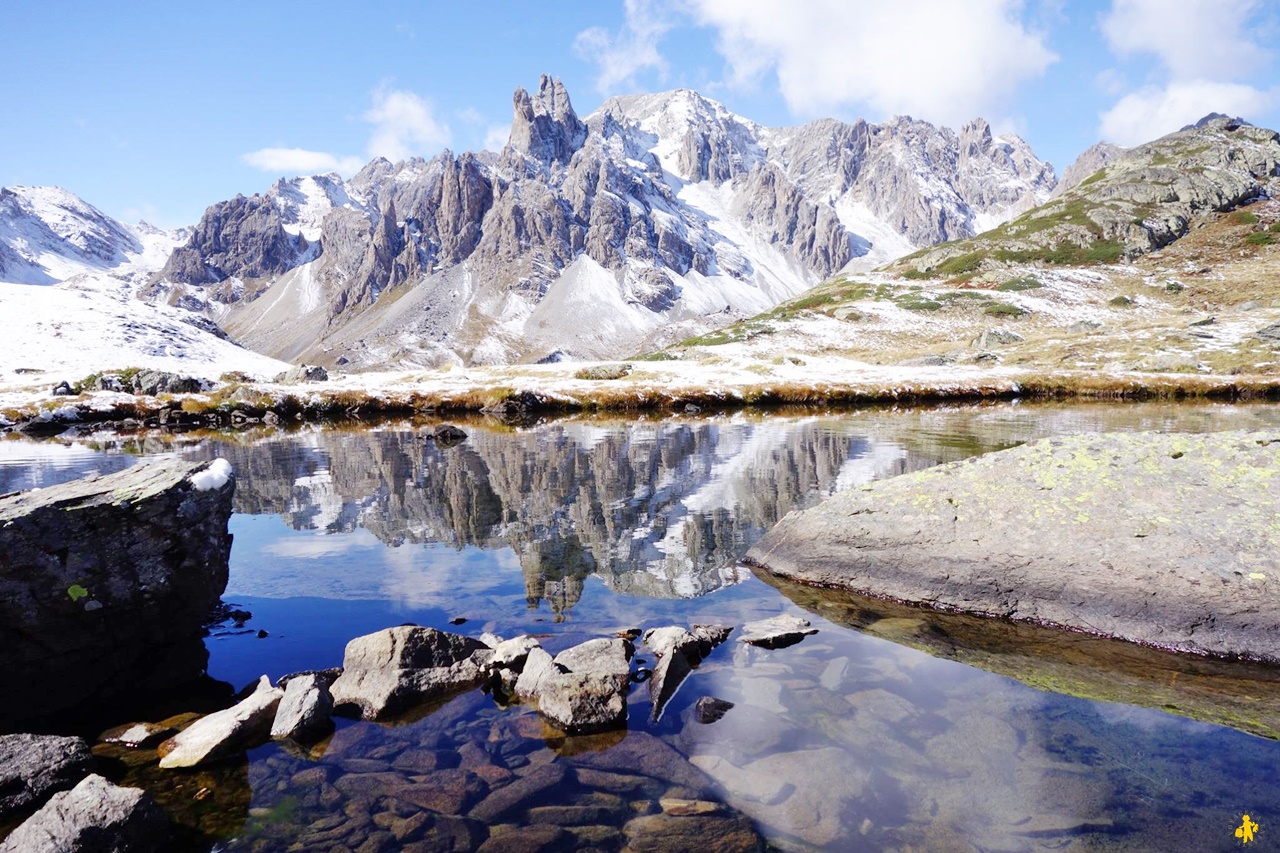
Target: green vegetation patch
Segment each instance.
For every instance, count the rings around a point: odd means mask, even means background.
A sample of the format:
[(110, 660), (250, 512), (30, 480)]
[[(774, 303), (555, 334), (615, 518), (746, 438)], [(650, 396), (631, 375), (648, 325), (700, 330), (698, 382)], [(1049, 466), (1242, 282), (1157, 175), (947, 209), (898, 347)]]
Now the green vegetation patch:
[(1272, 233), (1280, 233), (1280, 221), (1269, 224), (1268, 231)]
[(1044, 285), (1036, 278), (1032, 276), (1024, 276), (1005, 281), (998, 285), (996, 290), (1003, 292), (1013, 292), (1024, 291), (1042, 288)]
[(1248, 245), (1261, 246), (1272, 245), (1276, 240), (1275, 234), (1268, 232), (1260, 232), (1252, 233), (1246, 236), (1245, 241)]
[(1259, 221), (1257, 215), (1248, 211), (1236, 211), (1228, 216), (1228, 221), (1233, 224), (1238, 225), (1254, 225)]
[(1096, 183), (1104, 178), (1108, 170), (1104, 167), (1081, 181), (1078, 186), (1084, 187)]
[(1000, 302), (996, 302), (984, 307), (983, 314), (994, 316), (1011, 317), (1023, 316), (1029, 312), (1018, 306), (1007, 303)]
[(939, 264), (934, 270), (935, 274), (947, 276), (957, 276), (977, 271), (985, 258), (985, 254), (981, 252), (971, 252), (957, 256)]
[(1114, 307), (1131, 307), (1136, 303), (1133, 299), (1125, 295), (1122, 295), (1111, 298), (1108, 302), (1108, 304)]
[(615, 380), (624, 378), (632, 372), (632, 365), (623, 363), (589, 366), (574, 372), (574, 378), (582, 380)]

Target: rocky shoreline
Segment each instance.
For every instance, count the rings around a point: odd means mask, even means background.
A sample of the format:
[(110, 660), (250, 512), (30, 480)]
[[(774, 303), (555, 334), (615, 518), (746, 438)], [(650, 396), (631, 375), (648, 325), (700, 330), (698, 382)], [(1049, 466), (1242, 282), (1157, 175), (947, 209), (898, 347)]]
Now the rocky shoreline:
[(92, 383), (0, 392), (0, 432), (36, 437), (83, 434), (102, 430), (286, 429), (300, 423), (357, 421), (380, 418), (485, 415), (509, 422), (586, 412), (666, 412), (686, 414), (748, 407), (905, 405), (992, 400), (1280, 400), (1280, 379), (1261, 375), (1204, 375), (1185, 373), (1114, 373), (944, 366), (881, 366), (840, 359), (810, 368), (804, 361), (785, 370), (754, 362), (727, 366), (710, 379), (698, 363), (658, 362), (630, 371), (631, 365), (597, 364), (607, 378), (594, 378), (593, 368), (573, 369), (574, 365), (527, 365), (508, 368), (475, 368), (464, 375), (407, 373), (320, 377), (319, 369), (302, 366), (270, 382), (231, 378), (217, 381), (147, 371), (147, 383), (134, 388), (128, 374), (94, 375)]
[(1235, 431), (1202, 435), (1090, 434), (1047, 440), (871, 484), (834, 497), (807, 511), (790, 513), (747, 553), (747, 561), (776, 575), (796, 581), (947, 610), (1062, 627), (1182, 652), (1280, 663), (1280, 530), (1275, 523), (1280, 514), (1280, 433)]

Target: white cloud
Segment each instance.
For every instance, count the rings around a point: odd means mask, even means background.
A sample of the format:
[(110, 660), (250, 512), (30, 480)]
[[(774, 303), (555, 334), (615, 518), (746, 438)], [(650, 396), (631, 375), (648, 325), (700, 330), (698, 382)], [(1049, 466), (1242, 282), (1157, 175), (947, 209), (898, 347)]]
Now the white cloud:
[(1255, 30), (1252, 19), (1262, 6), (1260, 0), (1181, 0), (1174, 6), (1166, 0), (1113, 0), (1111, 8), (1102, 18), (1101, 27), (1111, 49), (1122, 58), (1144, 53), (1156, 55), (1174, 81), (1203, 80), (1230, 80), (1248, 77), (1269, 59), (1269, 53), (1251, 37)]
[(345, 176), (354, 175), (370, 159), (381, 156), (397, 162), (416, 155), (426, 156), (449, 144), (451, 133), (448, 125), (435, 118), (431, 103), (415, 93), (405, 90), (394, 90), (383, 86), (372, 92), (373, 106), (360, 118), (373, 126), (366, 148), (366, 156), (337, 154), (300, 148), (270, 147), (240, 155), (244, 162), (263, 171), (286, 175), (313, 174), (335, 171)]
[(314, 151), (298, 148), (264, 148), (242, 155), (241, 159), (248, 164), (264, 171), (286, 175), (315, 174), (335, 171), (345, 176), (350, 176), (359, 170), (364, 164), (364, 160), (357, 156), (340, 157), (326, 152)]
[(661, 0), (625, 0), (625, 25), (616, 35), (601, 27), (593, 27), (578, 33), (574, 42), (575, 53), (580, 57), (597, 65), (598, 69), (596, 88), (602, 94), (612, 94), (622, 87), (633, 87), (635, 75), (647, 69), (655, 69), (664, 77), (669, 67), (658, 49), (659, 39), (674, 26), (673, 16)]
[(689, 0), (691, 12), (699, 23), (717, 29), (718, 48), (728, 62), (731, 83), (738, 86), (754, 84), (772, 70), (792, 111), (811, 116), (865, 104), (881, 115), (902, 114), (953, 124), (1002, 109), (1023, 83), (1040, 75), (1057, 57), (1045, 45), (1043, 35), (1030, 30), (1022, 23), (1022, 0), (899, 0), (891, 4), (870, 0)]
[(381, 87), (373, 93), (373, 106), (362, 118), (375, 126), (367, 147), (367, 153), (372, 157), (382, 156), (394, 162), (416, 155), (431, 153), (436, 149), (448, 145), (451, 135), (449, 127), (434, 117), (431, 104), (420, 96), (407, 90), (393, 90)]
[(500, 152), (506, 145), (509, 139), (510, 133), (510, 127), (507, 125), (492, 125), (487, 130), (482, 146), (484, 150), (495, 152)]
[(1274, 26), (1274, 8), (1261, 0), (1181, 0), (1174, 9), (1164, 0), (1114, 0), (1099, 22), (1109, 48), (1120, 58), (1148, 55), (1156, 60), (1165, 79), (1126, 94), (1099, 117), (1102, 138), (1124, 145), (1140, 144), (1194, 122), (1211, 111), (1249, 118), (1265, 111), (1280, 101), (1280, 89), (1264, 90), (1246, 81), (1266, 73), (1272, 56), (1259, 37)]
[(1276, 93), (1261, 91), (1245, 84), (1207, 81), (1172, 82), (1166, 86), (1148, 86), (1125, 96), (1101, 116), (1100, 134), (1103, 139), (1125, 146), (1142, 144), (1194, 122), (1212, 111), (1247, 117), (1264, 111), (1277, 101)]

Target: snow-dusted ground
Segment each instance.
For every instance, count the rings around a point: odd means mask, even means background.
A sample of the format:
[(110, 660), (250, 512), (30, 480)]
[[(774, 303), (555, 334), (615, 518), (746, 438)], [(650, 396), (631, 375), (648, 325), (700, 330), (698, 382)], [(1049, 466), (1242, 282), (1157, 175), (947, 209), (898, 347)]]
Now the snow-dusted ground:
[(154, 306), (131, 298), (129, 285), (111, 277), (82, 275), (62, 284), (47, 286), (0, 283), (0, 316), (5, 318), (4, 345), (0, 350), (0, 389), (35, 385), (51, 387), (61, 380), (73, 382), (93, 372), (134, 367), (151, 368), (214, 379), (226, 371), (239, 371), (267, 379), (291, 365), (245, 349), (184, 322), (191, 313), (166, 306)]

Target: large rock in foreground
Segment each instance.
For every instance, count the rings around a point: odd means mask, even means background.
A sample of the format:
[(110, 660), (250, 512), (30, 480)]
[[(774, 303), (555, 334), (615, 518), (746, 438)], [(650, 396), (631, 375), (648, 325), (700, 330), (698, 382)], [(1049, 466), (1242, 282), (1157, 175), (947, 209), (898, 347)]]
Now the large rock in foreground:
[(1098, 434), (1048, 440), (876, 483), (834, 497), (809, 510), (788, 515), (749, 552), (747, 559), (775, 574), (804, 582), (964, 612), (1051, 624), (1176, 650), (1280, 662), (1280, 431), (1196, 435)]
[(6, 701), (0, 711), (0, 729), (120, 693), (171, 686), (201, 676), (207, 658), (200, 635), (202, 624), (226, 586), (231, 537), (227, 529), (235, 480), (226, 461), (194, 462), (171, 459), (140, 464), (116, 474), (83, 479), (35, 491), (0, 496), (0, 669), (7, 677)]
[(49, 735), (21, 734), (0, 735), (0, 823), (6, 822), (14, 813), (40, 805), (53, 793), (70, 788), (90, 773), (93, 766), (93, 758), (88, 746), (81, 738)]
[(54, 795), (49, 802), (15, 830), (0, 846), (0, 853), (141, 853), (165, 849), (170, 833), (169, 822), (147, 793), (139, 789), (120, 787), (97, 775), (90, 775), (71, 790)]

